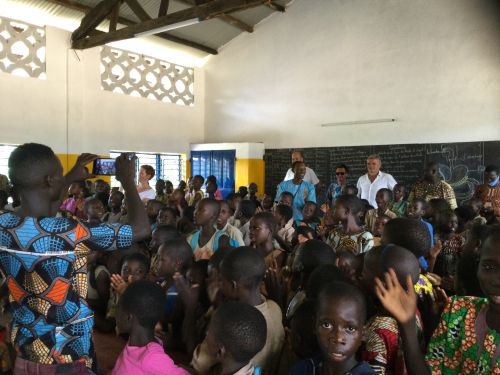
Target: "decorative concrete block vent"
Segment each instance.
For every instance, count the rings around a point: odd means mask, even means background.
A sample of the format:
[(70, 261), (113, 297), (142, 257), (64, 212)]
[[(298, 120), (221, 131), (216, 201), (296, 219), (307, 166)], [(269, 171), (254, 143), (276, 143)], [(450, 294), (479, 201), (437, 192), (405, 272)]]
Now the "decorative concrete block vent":
[(194, 106), (194, 69), (182, 66), (139, 54), (104, 46), (101, 50), (101, 85), (104, 90), (119, 93), (187, 106)]
[(0, 70), (4, 72), (19, 76), (46, 79), (46, 34), (44, 28), (23, 22), (10, 19), (4, 17), (0, 17)]

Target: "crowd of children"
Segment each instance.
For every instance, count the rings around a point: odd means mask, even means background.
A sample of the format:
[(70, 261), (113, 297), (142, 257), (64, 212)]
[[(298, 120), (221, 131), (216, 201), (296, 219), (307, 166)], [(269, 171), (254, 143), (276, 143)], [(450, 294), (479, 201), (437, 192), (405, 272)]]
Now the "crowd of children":
[[(4, 319), (13, 321), (9, 337), (3, 339), (0, 352), (4, 374), (65, 374), (102, 373), (93, 351), (91, 329), (125, 338), (125, 347), (116, 360), (111, 374), (330, 374), (500, 374), (500, 231), (498, 222), (498, 168), (491, 166), (486, 171), (487, 188), (478, 189), (477, 196), (452, 208), (446, 199), (407, 198), (404, 184), (376, 191), (377, 209), (358, 198), (355, 187), (343, 180), (329, 189), (327, 205), (315, 204), (315, 186), (303, 180), (307, 169), (302, 161), (293, 163), (293, 178), (280, 184), (274, 199), (268, 193), (258, 197), (258, 187), (254, 182), (223, 198), (214, 176), (195, 176), (175, 189), (170, 181), (157, 180), (155, 199), (143, 200), (133, 179), (134, 161), (131, 155), (122, 155), (117, 161), (117, 176), (125, 193), (112, 188), (102, 179), (88, 185), (89, 174), (83, 166), (96, 157), (83, 154), (72, 171), (63, 177), (59, 161), (47, 146), (29, 144), (18, 147), (9, 161), (11, 181), (21, 198), (18, 211), (0, 213), (0, 264), (7, 300)], [(335, 167), (340, 177), (349, 170), (347, 165)]]

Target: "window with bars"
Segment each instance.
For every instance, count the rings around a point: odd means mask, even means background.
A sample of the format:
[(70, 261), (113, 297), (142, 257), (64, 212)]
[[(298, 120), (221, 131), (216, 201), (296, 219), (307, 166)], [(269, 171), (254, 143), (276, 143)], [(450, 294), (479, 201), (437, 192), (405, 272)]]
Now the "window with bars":
[[(175, 188), (177, 187), (180, 181), (185, 178), (184, 174), (185, 168), (185, 161), (183, 155), (179, 154), (159, 153), (158, 154), (152, 153), (136, 153), (137, 158), (136, 167), (136, 176), (138, 176), (140, 165), (151, 165), (155, 170), (155, 177), (152, 179), (155, 181), (159, 179), (167, 180), (171, 181)], [(119, 188), (120, 184), (113, 175), (111, 178), (111, 186), (113, 187), (118, 186)], [(110, 151), (110, 158), (115, 158), (119, 156), (121, 152), (114, 151)]]
[(221, 151), (191, 151), (191, 167), (192, 175), (200, 175), (205, 178), (210, 175), (214, 175), (216, 177), (218, 186), (225, 199), (228, 194), (235, 191), (235, 150), (223, 150)]

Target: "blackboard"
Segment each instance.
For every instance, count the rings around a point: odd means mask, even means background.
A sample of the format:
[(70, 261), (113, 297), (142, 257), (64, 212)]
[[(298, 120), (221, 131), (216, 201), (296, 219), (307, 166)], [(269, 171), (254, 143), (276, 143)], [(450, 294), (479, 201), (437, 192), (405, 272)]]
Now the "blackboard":
[[(477, 185), (483, 182), (483, 173), (485, 166), (491, 164), (500, 165), (500, 141), (482, 142), (385, 145), (364, 146), (305, 148), (299, 150), (303, 152), (307, 166), (313, 169), (324, 184), (326, 189), (332, 181), (336, 181), (334, 168), (338, 164), (346, 164), (350, 169), (348, 184), (355, 184), (360, 176), (366, 173), (366, 158), (372, 154), (380, 154), (382, 161), (382, 170), (393, 175), (397, 181), (405, 184), (408, 188), (421, 178), (425, 164), (429, 161), (435, 161), (439, 163), (441, 177), (454, 188), (458, 201), (469, 199), (472, 195)], [(265, 169), (266, 193), (274, 195), (278, 184), (282, 181), (290, 165), (292, 149), (266, 149), (264, 158), (265, 162)]]

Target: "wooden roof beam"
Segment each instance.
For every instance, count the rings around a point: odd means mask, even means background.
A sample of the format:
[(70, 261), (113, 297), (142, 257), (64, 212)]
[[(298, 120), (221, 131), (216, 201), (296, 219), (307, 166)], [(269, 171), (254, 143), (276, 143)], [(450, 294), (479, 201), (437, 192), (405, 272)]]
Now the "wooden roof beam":
[(139, 19), (142, 21), (150, 20), (151, 18), (148, 14), (139, 3), (137, 0), (125, 0), (125, 2)]
[(286, 7), (277, 3), (274, 1), (267, 1), (265, 5), (269, 7), (270, 8), (275, 11), (284, 12), (286, 11)]
[(205, 4), (189, 8), (154, 19), (135, 24), (113, 32), (73, 41), (73, 48), (80, 49), (90, 48), (112, 42), (132, 38), (136, 35), (154, 31), (163, 27), (176, 24), (197, 18), (200, 21), (211, 19), (225, 13), (239, 11), (262, 5), (264, 0), (213, 0)]

